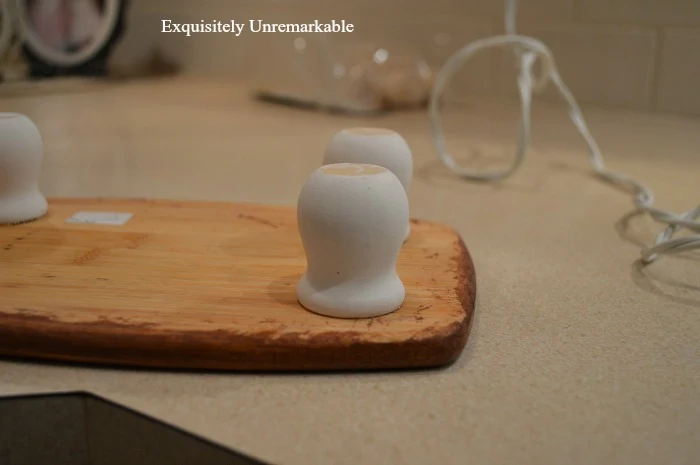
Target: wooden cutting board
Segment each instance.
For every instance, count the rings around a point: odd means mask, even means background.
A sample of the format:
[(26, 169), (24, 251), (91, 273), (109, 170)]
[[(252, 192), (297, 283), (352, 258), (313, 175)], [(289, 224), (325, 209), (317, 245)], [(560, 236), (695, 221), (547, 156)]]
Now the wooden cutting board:
[[(447, 364), (458, 358), (467, 341), (474, 308), (475, 276), (471, 258), (459, 235), (448, 226), (412, 219), (412, 235), (402, 249), (397, 270), (406, 287), (406, 301), (397, 312), (378, 318), (347, 320), (323, 317), (307, 311), (296, 301), (295, 286), (305, 269), (305, 258), (297, 229), (295, 208), (245, 204), (118, 199), (52, 199), (48, 216), (26, 224), (0, 227), (0, 355), (6, 356), (97, 364), (189, 369), (272, 371), (375, 369), (433, 367)], [(68, 222), (78, 212), (132, 213), (126, 224), (91, 224)]]

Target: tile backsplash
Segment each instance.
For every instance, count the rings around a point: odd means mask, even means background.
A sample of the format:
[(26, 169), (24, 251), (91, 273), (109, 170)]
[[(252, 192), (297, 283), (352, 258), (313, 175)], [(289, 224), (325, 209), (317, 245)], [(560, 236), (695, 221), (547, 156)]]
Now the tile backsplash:
[[(155, 46), (180, 64), (186, 73), (229, 74), (250, 80), (261, 73), (283, 77), (289, 62), (281, 53), (292, 44), (294, 34), (248, 34), (237, 37), (223, 33), (196, 34), (189, 38), (182, 34), (160, 32), (162, 19), (169, 19), (176, 23), (262, 19), (269, 22), (293, 23), (327, 19), (346, 20), (356, 25), (353, 34), (336, 34), (337, 39), (370, 42), (391, 49), (411, 50), (424, 56), (431, 65), (438, 67), (459, 47), (474, 39), (504, 31), (503, 0), (356, 0), (351, 2), (329, 0), (131, 0), (127, 33), (114, 58), (117, 63), (128, 63), (142, 58)], [(520, 0), (519, 32), (543, 40), (552, 50), (564, 79), (581, 102), (647, 111), (657, 111), (700, 115), (700, 0)], [(475, 93), (511, 94), (515, 86), (512, 56), (503, 52), (489, 51), (469, 62), (456, 78), (451, 94), (456, 99)], [(551, 88), (542, 98), (556, 98)]]

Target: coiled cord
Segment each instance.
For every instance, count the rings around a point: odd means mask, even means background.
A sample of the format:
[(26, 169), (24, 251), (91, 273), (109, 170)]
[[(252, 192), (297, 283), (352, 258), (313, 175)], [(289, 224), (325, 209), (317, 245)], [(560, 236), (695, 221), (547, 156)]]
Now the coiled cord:
[[(660, 255), (676, 253), (700, 248), (700, 235), (673, 238), (679, 230), (684, 229), (700, 232), (700, 205), (688, 212), (679, 215), (653, 207), (654, 195), (649, 188), (627, 175), (607, 170), (599, 146), (590, 132), (581, 110), (572, 93), (562, 80), (550, 49), (542, 42), (534, 38), (520, 35), (516, 33), (517, 0), (506, 0), (505, 28), (507, 34), (474, 41), (463, 47), (451, 57), (437, 75), (429, 103), (429, 112), (432, 134), (438, 155), (444, 165), (461, 178), (473, 181), (497, 181), (512, 175), (520, 166), (524, 160), (531, 133), (531, 109), (533, 92), (540, 92), (552, 81), (567, 104), (569, 117), (580, 133), (588, 147), (592, 166), (596, 175), (604, 181), (633, 195), (635, 206), (656, 221), (667, 226), (657, 237), (654, 244), (643, 248), (641, 252), (641, 262), (646, 265), (656, 260)], [(511, 166), (505, 170), (489, 173), (479, 173), (460, 167), (446, 150), (439, 110), (440, 99), (447, 84), (458, 69), (480, 51), (511, 46), (519, 63), (518, 88), (521, 106), (521, 114), (517, 134), (515, 158)], [(533, 67), (539, 58), (543, 73), (539, 76), (534, 76)]]

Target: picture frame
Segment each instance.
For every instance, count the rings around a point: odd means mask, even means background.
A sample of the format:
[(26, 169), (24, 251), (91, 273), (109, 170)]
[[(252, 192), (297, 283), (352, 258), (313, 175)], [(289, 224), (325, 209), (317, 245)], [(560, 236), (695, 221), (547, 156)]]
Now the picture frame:
[(22, 30), (23, 46), (23, 53), (29, 65), (29, 77), (36, 78), (79, 75), (99, 77), (107, 75), (107, 64), (110, 53), (123, 34), (125, 27), (124, 17), (127, 6), (127, 0), (12, 0), (16, 3), (17, 15)]

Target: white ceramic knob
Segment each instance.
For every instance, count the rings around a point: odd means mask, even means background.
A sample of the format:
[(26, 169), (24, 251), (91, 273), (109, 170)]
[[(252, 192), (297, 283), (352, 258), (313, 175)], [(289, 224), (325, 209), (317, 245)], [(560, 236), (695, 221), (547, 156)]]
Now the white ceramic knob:
[(38, 183), (43, 161), (43, 143), (38, 128), (29, 118), (23, 115), (14, 113), (0, 113), (0, 224), (12, 224), (26, 222), (40, 217), (46, 214), (48, 207), (46, 199), (39, 190)]
[(408, 215), (408, 199), (399, 179), (387, 169), (376, 165), (343, 163), (321, 166), (309, 177), (300, 194), (298, 202), (298, 226), (307, 259), (307, 270), (297, 286), (297, 299), (307, 309), (323, 315), (342, 318), (363, 318), (379, 316), (392, 312), (401, 306), (405, 297), (405, 288), (396, 271), (397, 260), (403, 243)]
[[(342, 130), (335, 135), (327, 146), (323, 161), (323, 165), (338, 163), (361, 163), (381, 166), (393, 172), (400, 181), (408, 196), (413, 174), (413, 162), (411, 150), (404, 138), (396, 132), (388, 129), (378, 128), (350, 128)], [(405, 240), (410, 236), (410, 223), (407, 222)]]

